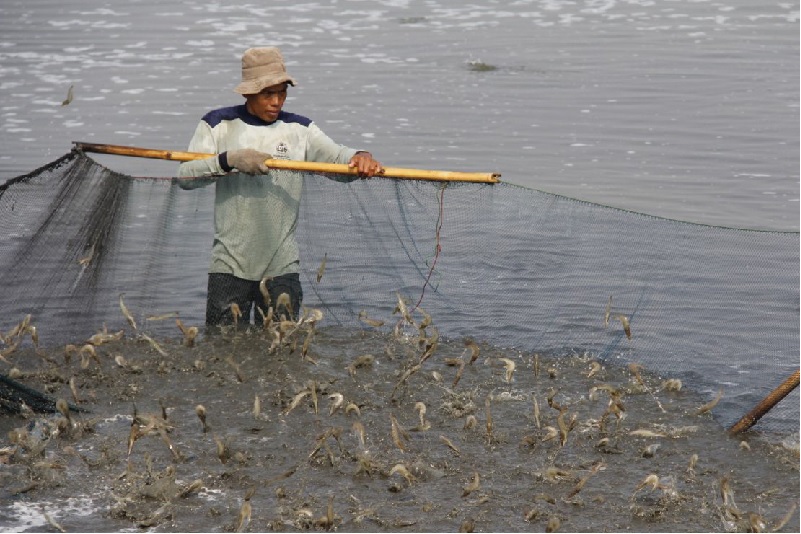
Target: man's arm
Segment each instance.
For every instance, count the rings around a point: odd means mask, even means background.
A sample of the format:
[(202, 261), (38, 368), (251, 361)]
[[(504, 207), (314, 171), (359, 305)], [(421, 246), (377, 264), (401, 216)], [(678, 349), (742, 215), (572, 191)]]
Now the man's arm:
[[(225, 174), (223, 166), (228, 163), (220, 160), (219, 154), (209, 158), (184, 162), (178, 167), (179, 186), (184, 189), (192, 189), (210, 185), (216, 181), (217, 176)], [(218, 150), (209, 125), (202, 120), (198, 125), (190, 142), (188, 150), (194, 152), (216, 154)]]
[[(346, 164), (357, 169), (360, 177), (365, 178), (380, 173), (382, 167), (380, 163), (375, 160), (369, 152), (355, 149), (336, 143), (319, 129), (313, 122), (309, 126), (309, 133), (306, 154), (306, 161)], [(353, 181), (357, 177), (344, 175), (332, 179), (345, 182)]]

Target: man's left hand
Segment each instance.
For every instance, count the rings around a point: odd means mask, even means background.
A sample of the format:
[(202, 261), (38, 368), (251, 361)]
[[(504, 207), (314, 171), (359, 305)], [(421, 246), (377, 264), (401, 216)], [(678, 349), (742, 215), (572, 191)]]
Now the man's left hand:
[(351, 168), (355, 168), (360, 178), (365, 179), (383, 173), (383, 166), (376, 160), (372, 156), (369, 152), (362, 151), (356, 153), (351, 159), (347, 165)]

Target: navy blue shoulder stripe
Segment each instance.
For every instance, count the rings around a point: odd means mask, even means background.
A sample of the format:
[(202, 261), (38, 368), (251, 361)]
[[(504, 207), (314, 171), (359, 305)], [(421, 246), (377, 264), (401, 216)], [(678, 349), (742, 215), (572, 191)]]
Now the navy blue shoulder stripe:
[(312, 123), (311, 119), (301, 115), (282, 111), (279, 115), (277, 119), (287, 123), (297, 123), (303, 126), (308, 127)]
[[(248, 112), (246, 106), (243, 104), (237, 106), (233, 106), (217, 109), (207, 113), (202, 119), (205, 122), (212, 128), (225, 121), (230, 121), (238, 119), (250, 125), (257, 126), (267, 126), (273, 124), (264, 121)], [(312, 120), (304, 116), (292, 113), (281, 111), (277, 119), (286, 123), (296, 123), (306, 127), (310, 125)]]
[(222, 108), (214, 110), (203, 116), (202, 120), (208, 124), (212, 128), (224, 121), (234, 120), (239, 117), (242, 111), (247, 113), (244, 105), (240, 106), (235, 106)]

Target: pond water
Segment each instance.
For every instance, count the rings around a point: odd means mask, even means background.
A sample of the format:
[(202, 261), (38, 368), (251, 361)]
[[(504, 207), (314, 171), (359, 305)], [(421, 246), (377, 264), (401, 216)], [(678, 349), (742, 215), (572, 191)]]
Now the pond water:
[[(79, 141), (183, 150), (205, 111), (241, 102), (236, 93), (242, 51), (254, 45), (280, 45), (298, 85), (291, 90), (285, 109), (309, 116), (338, 142), (372, 151), (385, 165), (450, 170), (501, 172), (504, 182), (671, 219), (738, 228), (799, 231), (799, 3), (768, 4), (740, 1), (572, 1), (340, 0), (333, 2), (212, 3), (131, 1), (124, 6), (87, 0), (47, 2), (7, 1), (0, 6), (0, 183), (58, 158)], [(91, 411), (75, 416), (76, 428), (53, 435), (59, 418), (2, 417), (0, 531), (49, 530), (48, 517), (66, 530), (234, 531), (246, 496), (252, 489), (250, 531), (336, 528), (347, 531), (531, 530), (614, 531), (738, 531), (781, 526), (781, 531), (798, 531), (798, 434), (783, 445), (751, 434), (733, 440), (701, 407), (710, 400), (686, 389), (670, 392), (663, 377), (634, 373), (625, 365), (593, 371), (592, 355), (509, 352), (487, 345), (454, 387), (457, 359), (467, 358), (463, 339), (443, 340), (435, 359), (393, 391), (420, 353), (414, 342), (364, 330), (320, 329), (309, 352), (314, 363), (286, 347), (269, 356), (263, 332), (206, 339), (193, 349), (159, 338), (170, 358), (132, 337), (99, 349), (99, 361), (63, 363), (61, 350), (48, 354), (57, 367), (29, 351), (13, 355), (25, 382), (72, 400), (68, 379), (74, 376), (79, 404)], [(138, 176), (172, 176), (176, 164), (100, 155), (97, 159), (112, 169)], [(155, 425), (127, 451), (135, 400), (137, 413)], [(619, 393), (625, 412), (610, 413), (610, 390)], [(211, 429), (205, 434), (194, 410), (203, 403)], [(348, 371), (348, 365), (368, 353), (373, 363)], [(425, 404), (428, 429), (420, 430), (418, 401)], [(392, 416), (398, 421), (402, 451), (392, 438)], [(343, 394), (344, 406), (329, 415), (336, 393)], [(517, 364), (508, 382), (503, 357)], [(476, 416), (476, 427), (465, 428), (468, 415)], [(306, 391), (296, 407), (288, 411), (294, 397)], [(357, 421), (364, 427), (365, 443), (359, 440)]]
[[(726, 226), (797, 231), (799, 226), (799, 119), (798, 2), (762, 4), (742, 1), (594, 1), (522, 0), (513, 2), (403, 1), (272, 2), (269, 7), (255, 4), (131, 1), (124, 7), (82, 0), (71, 2), (4, 2), (0, 9), (0, 179), (23, 174), (69, 151), (72, 140), (184, 150), (200, 116), (210, 109), (241, 102), (232, 89), (238, 83), (241, 53), (250, 46), (279, 45), (299, 86), (293, 88), (285, 108), (311, 117), (336, 141), (373, 151), (386, 165), (453, 170), (500, 172), (504, 181), (585, 200), (671, 218)], [(111, 168), (135, 175), (173, 175), (175, 164), (108, 157)], [(72, 103), (61, 106), (74, 85)]]

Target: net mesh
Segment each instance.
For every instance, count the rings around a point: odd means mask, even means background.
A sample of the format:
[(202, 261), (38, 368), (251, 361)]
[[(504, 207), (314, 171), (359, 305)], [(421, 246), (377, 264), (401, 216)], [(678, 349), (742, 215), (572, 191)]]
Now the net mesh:
[[(323, 309), (326, 326), (364, 327), (359, 314), (386, 321), (385, 329), (392, 329), (398, 295), (430, 314), (443, 339), (471, 338), (522, 353), (559, 354), (589, 353), (609, 363), (637, 363), (667, 378), (680, 378), (686, 387), (711, 395), (726, 391), (715, 412), (723, 425), (733, 424), (799, 367), (799, 234), (731, 229), (658, 218), (501, 183), (495, 185), (379, 179), (344, 184), (317, 174), (305, 174), (297, 233), (305, 306)], [(114, 172), (75, 151), (44, 167), (0, 185), (0, 286), (4, 332), (29, 313), (43, 344), (52, 346), (84, 340), (105, 326), (111, 332), (126, 326), (118, 303), (121, 294), (143, 330), (154, 336), (178, 336), (174, 322), (148, 321), (147, 317), (178, 311), (184, 324), (202, 326), (212, 237), (213, 187), (182, 191), (172, 179), (137, 179)], [(758, 430), (798, 432), (799, 398), (797, 389), (758, 422)], [(325, 257), (325, 271), (319, 281), (320, 265)]]

